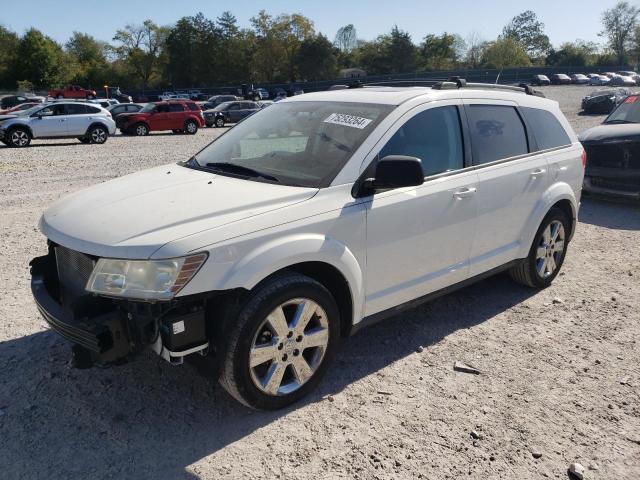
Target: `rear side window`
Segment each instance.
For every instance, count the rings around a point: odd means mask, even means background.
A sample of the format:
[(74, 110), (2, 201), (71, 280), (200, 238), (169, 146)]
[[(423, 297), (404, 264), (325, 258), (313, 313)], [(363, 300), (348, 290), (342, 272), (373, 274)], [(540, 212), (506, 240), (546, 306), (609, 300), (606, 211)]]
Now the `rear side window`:
[(96, 107), (90, 106), (86, 106), (86, 112), (89, 113), (95, 114), (97, 113), (101, 113), (102, 111), (101, 109)]
[(380, 152), (380, 158), (390, 155), (405, 155), (419, 158), (422, 162), (424, 175), (428, 176), (463, 168), (464, 160), (460, 121), (457, 106), (446, 106), (428, 109), (417, 114), (402, 125)]
[(76, 115), (85, 114), (87, 110), (86, 106), (82, 104), (66, 104), (65, 109), (66, 107), (66, 114), (69, 115)]
[(197, 111), (201, 109), (194, 103), (187, 103), (188, 108), (192, 111)]
[(515, 108), (510, 106), (486, 105), (468, 105), (466, 109), (469, 125), (472, 144), (473, 160), (473, 165), (479, 165), (528, 153), (528, 145), (525, 128)]
[(183, 112), (184, 110), (183, 104), (175, 103), (169, 105), (169, 112)]
[(536, 108), (520, 107), (530, 129), (534, 136), (537, 144), (538, 150), (544, 150), (563, 146), (570, 145), (571, 141), (565, 130), (555, 116), (551, 112)]

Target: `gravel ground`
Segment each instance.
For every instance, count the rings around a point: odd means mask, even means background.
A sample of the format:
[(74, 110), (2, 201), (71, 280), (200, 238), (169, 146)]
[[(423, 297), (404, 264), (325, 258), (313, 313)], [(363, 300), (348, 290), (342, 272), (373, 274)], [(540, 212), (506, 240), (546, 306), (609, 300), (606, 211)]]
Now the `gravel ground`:
[[(206, 128), (193, 137), (155, 134), (145, 138), (113, 137), (105, 146), (86, 146), (74, 141), (36, 141), (31, 149), (0, 148), (0, 424), (0, 479), (73, 478), (211, 479), (228, 478), (416, 478), (445, 479), (566, 478), (570, 462), (582, 463), (588, 479), (636, 479), (640, 477), (640, 348), (638, 344), (640, 293), (640, 209), (636, 206), (584, 199), (579, 226), (562, 272), (551, 288), (538, 292), (514, 285), (505, 275), (492, 278), (373, 327), (347, 340), (320, 389), (306, 400), (281, 412), (252, 412), (230, 399), (216, 383), (202, 378), (191, 366), (171, 367), (150, 353), (135, 363), (112, 369), (70, 370), (68, 344), (46, 328), (30, 297), (27, 261), (46, 250), (35, 224), (46, 206), (68, 192), (150, 166), (185, 159), (221, 132)], [(559, 101), (577, 132), (601, 122), (602, 117), (578, 116), (579, 100), (590, 87), (545, 87), (546, 95)], [(453, 371), (454, 361), (468, 362), (482, 371), (478, 376)]]

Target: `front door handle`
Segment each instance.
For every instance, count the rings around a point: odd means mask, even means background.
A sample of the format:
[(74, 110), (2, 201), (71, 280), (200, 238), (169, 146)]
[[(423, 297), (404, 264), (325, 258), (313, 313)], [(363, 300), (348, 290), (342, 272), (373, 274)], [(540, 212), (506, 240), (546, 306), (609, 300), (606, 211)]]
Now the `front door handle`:
[(546, 173), (546, 169), (540, 168), (539, 168), (530, 172), (530, 175), (535, 178), (543, 175)]
[(473, 187), (466, 187), (453, 193), (453, 197), (456, 199), (461, 199), (469, 197), (473, 195), (477, 192), (477, 189)]

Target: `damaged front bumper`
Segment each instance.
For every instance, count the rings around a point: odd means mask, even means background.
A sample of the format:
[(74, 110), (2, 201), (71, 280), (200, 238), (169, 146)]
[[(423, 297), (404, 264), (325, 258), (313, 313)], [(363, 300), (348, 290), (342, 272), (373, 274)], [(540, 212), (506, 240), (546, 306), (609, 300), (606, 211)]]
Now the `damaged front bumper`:
[[(82, 261), (91, 261), (91, 257), (74, 251), (71, 256), (65, 248), (51, 244), (48, 255), (35, 258), (30, 262), (32, 279), (31, 284), (32, 295), (39, 311), (50, 327), (73, 344), (74, 362), (78, 367), (86, 368), (95, 365), (106, 366), (124, 363), (131, 360), (144, 350), (149, 347), (170, 363), (182, 363), (185, 356), (196, 353), (207, 355), (209, 345), (205, 325), (206, 300), (199, 296), (182, 297), (168, 302), (152, 303), (122, 299), (110, 299), (90, 294), (79, 288), (73, 288), (67, 283), (65, 271), (73, 271), (80, 276)], [(60, 266), (63, 258), (70, 266)]]
[(583, 191), (592, 194), (610, 196), (635, 200), (640, 200), (640, 142), (609, 142), (611, 143), (584, 144), (588, 160), (584, 180)]

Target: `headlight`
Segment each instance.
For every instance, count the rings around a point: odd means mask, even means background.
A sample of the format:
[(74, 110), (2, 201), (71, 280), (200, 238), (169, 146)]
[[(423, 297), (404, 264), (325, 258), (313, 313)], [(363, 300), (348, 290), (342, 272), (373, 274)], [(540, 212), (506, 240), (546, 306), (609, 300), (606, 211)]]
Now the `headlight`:
[(86, 290), (93, 293), (109, 296), (122, 297), (144, 300), (170, 300), (190, 281), (207, 259), (207, 253), (201, 253), (180, 258), (157, 260), (131, 260), (103, 258), (99, 259), (86, 285)]

